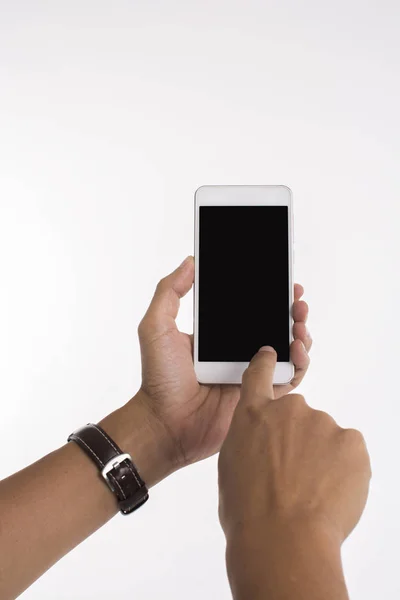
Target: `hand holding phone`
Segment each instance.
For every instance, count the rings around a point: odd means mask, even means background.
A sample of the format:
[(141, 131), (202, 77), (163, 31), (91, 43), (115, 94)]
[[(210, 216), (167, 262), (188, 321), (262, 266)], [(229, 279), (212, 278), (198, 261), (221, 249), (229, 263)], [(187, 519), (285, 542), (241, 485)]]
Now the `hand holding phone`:
[[(178, 330), (176, 322), (181, 298), (191, 290), (195, 275), (195, 263), (191, 255), (179, 267), (159, 281), (151, 302), (138, 328), (142, 363), (142, 381), (141, 388), (153, 412), (164, 426), (173, 446), (172, 454), (177, 468), (187, 464), (201, 460), (219, 451), (228, 430), (234, 409), (239, 399), (240, 385), (203, 385), (198, 383), (193, 362), (193, 336)], [(302, 380), (307, 370), (309, 363), (308, 351), (311, 346), (311, 338), (307, 335), (305, 322), (308, 314), (308, 305), (300, 299), (303, 293), (303, 287), (297, 284), (294, 287), (294, 301), (292, 310), (294, 322), (293, 333), (295, 338), (291, 346), (291, 354), (295, 367), (295, 376), (291, 383), (285, 386), (275, 386), (273, 395), (277, 398), (294, 389)]]

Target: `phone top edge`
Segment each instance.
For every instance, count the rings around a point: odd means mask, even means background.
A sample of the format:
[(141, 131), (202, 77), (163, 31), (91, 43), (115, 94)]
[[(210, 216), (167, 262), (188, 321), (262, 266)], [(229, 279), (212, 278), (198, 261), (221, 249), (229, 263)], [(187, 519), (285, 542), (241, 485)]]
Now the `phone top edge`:
[[(282, 198), (276, 203), (279, 205), (286, 205), (291, 207), (293, 203), (293, 192), (289, 186), (282, 184), (274, 184), (256, 185), (258, 184), (247, 185), (243, 184), (239, 185), (224, 185), (203, 185), (197, 188), (194, 194), (194, 203), (195, 207), (210, 202), (210, 197), (217, 195), (218, 199), (223, 199), (223, 204), (229, 204), (230, 199), (234, 205), (236, 203), (234, 198), (235, 192), (242, 194), (247, 190), (251, 191), (251, 197), (254, 201), (258, 194), (265, 194), (270, 195), (276, 192)], [(266, 205), (273, 205), (273, 201), (269, 201), (266, 197)], [(256, 204), (263, 204), (258, 197)], [(252, 202), (248, 202), (248, 205), (252, 205)], [(281, 193), (284, 192), (283, 199)], [(228, 197), (232, 194), (232, 198)]]
[(287, 189), (291, 194), (293, 193), (291, 188), (285, 184), (203, 184), (196, 189), (194, 194), (196, 195), (201, 189), (206, 188), (229, 188), (248, 187), (269, 188), (274, 188), (279, 187)]

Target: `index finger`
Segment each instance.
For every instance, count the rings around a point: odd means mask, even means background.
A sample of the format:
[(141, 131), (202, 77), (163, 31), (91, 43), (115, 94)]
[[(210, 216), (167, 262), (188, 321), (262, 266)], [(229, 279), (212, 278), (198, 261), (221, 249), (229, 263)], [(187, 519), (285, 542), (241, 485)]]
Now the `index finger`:
[(247, 404), (264, 403), (274, 399), (273, 383), (273, 379), (277, 358), (276, 352), (272, 347), (264, 346), (257, 352), (250, 362), (249, 365), (243, 374), (240, 403)]

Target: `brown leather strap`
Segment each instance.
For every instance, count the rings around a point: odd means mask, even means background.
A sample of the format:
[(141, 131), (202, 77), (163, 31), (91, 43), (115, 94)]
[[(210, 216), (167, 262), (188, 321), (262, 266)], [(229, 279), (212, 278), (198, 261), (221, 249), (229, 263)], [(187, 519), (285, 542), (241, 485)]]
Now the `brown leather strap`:
[(141, 478), (129, 455), (125, 455), (117, 445), (99, 425), (89, 424), (75, 431), (69, 436), (68, 441), (75, 441), (100, 469), (102, 476), (109, 487), (117, 497), (120, 510), (124, 515), (129, 514), (145, 503), (149, 496), (147, 487)]

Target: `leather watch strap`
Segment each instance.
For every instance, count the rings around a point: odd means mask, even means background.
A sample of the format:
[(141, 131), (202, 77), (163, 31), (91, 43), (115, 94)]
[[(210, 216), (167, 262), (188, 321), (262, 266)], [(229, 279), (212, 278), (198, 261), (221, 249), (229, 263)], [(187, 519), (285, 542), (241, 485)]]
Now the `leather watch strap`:
[(98, 467), (104, 480), (117, 497), (120, 510), (124, 515), (129, 514), (145, 503), (149, 496), (147, 487), (141, 478), (129, 454), (124, 453), (99, 425), (89, 424), (76, 430), (69, 436), (68, 441), (75, 441)]

